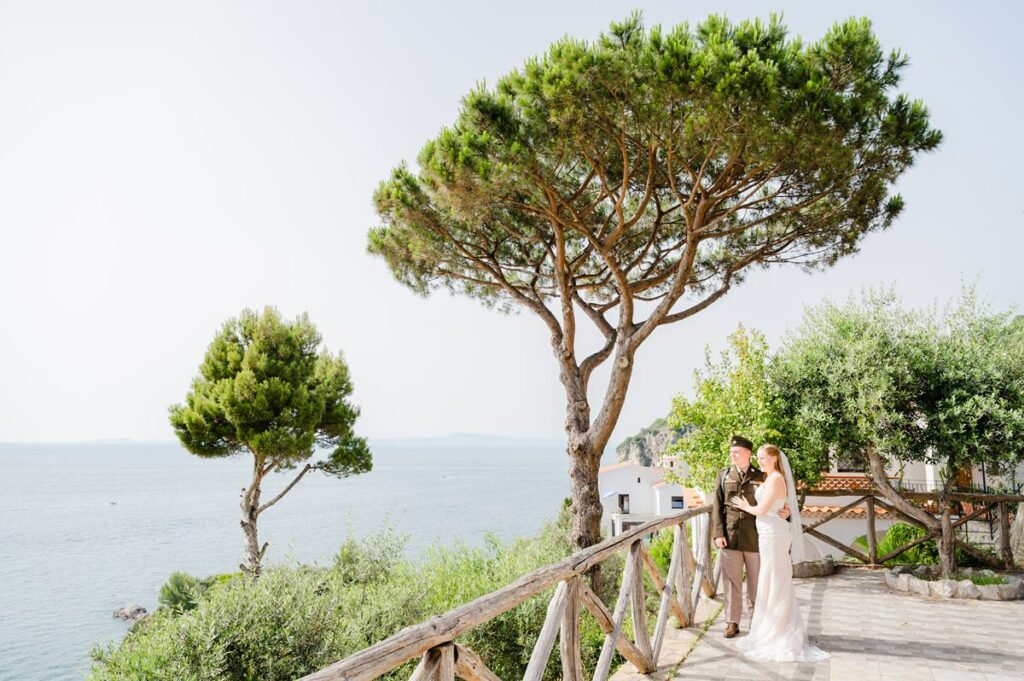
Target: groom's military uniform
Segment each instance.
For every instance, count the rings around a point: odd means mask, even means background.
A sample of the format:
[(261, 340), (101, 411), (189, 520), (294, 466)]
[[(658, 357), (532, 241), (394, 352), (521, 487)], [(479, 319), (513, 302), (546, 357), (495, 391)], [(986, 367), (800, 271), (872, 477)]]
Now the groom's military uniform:
[(760, 563), (756, 517), (729, 504), (729, 499), (738, 495), (744, 497), (752, 506), (757, 504), (754, 493), (757, 484), (764, 482), (764, 473), (750, 465), (745, 471), (738, 470), (734, 464), (721, 470), (717, 477), (710, 521), (711, 539), (725, 537), (728, 547), (720, 550), (721, 571), (725, 582), (725, 592), (727, 612), (725, 621), (739, 624), (742, 612), (743, 573), (745, 567), (747, 578), (747, 602), (751, 610), (755, 601)]

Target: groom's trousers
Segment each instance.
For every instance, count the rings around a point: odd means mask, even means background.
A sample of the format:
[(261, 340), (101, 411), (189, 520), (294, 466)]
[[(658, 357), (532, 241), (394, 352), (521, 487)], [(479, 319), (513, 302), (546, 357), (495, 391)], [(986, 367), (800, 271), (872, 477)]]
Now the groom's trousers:
[(747, 598), (748, 604), (751, 610), (756, 598), (760, 560), (759, 553), (729, 549), (720, 549), (721, 572), (725, 583), (725, 594), (727, 615), (725, 621), (739, 624), (742, 613), (743, 597), (743, 576), (745, 567), (747, 586)]

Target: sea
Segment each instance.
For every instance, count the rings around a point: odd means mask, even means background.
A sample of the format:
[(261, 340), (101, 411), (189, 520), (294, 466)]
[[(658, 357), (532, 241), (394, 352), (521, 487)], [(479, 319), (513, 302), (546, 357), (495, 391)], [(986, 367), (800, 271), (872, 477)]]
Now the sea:
[[(201, 460), (174, 443), (91, 443), (87, 444), (0, 444), (0, 680), (6, 681), (70, 681), (88, 677), (91, 647), (119, 641), (129, 625), (111, 616), (116, 609), (136, 604), (154, 611), (160, 587), (174, 570), (201, 576), (236, 571), (243, 555), (239, 500), (251, 472), (251, 456)], [(569, 491), (566, 454), (556, 443), (523, 445), (443, 440), (372, 443), (373, 471), (344, 480), (311, 473), (259, 519), (260, 542), (270, 542), (264, 564), (290, 563), (327, 564), (347, 537), (361, 538), (389, 528), (407, 537), (406, 553), (415, 560), (428, 545), (463, 543), (479, 547), (490, 532), (504, 540), (535, 534), (556, 512)], [(294, 474), (273, 474), (263, 487), (264, 500), (285, 486)]]

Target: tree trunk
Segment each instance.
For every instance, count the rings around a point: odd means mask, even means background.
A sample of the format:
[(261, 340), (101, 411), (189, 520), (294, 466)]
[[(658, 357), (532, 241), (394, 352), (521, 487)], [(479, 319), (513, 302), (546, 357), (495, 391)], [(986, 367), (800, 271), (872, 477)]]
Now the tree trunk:
[(943, 579), (949, 579), (955, 577), (957, 570), (955, 555), (955, 536), (952, 524), (949, 504), (945, 494), (941, 494), (939, 503), (941, 504), (941, 525), (942, 531), (939, 543), (939, 556)]
[[(588, 436), (589, 422), (589, 404), (579, 382), (562, 380), (566, 384), (567, 404), (566, 430), (568, 437), (567, 451), (569, 462), (570, 493), (571, 499), (570, 511), (572, 520), (571, 541), (578, 551), (600, 542), (602, 509), (599, 487), (599, 474), (601, 450), (595, 451)], [(601, 594), (600, 565), (595, 565), (587, 574), (587, 579), (595, 593)]]
[(910, 503), (889, 483), (883, 459), (874, 447), (868, 447), (866, 451), (869, 465), (868, 472), (876, 488), (897, 510), (919, 521), (932, 531), (940, 532), (940, 557), (944, 577), (948, 578), (957, 572), (953, 555), (954, 537), (949, 512), (948, 503), (942, 503), (949, 488), (944, 488), (940, 495), (943, 512), (941, 521), (937, 520), (932, 514)]
[(253, 578), (258, 578), (260, 571), (260, 563), (262, 554), (258, 542), (257, 517), (243, 509), (243, 516), (240, 524), (243, 530), (245, 541), (245, 550), (244, 561), (240, 566), (243, 572)]
[[(586, 391), (586, 382), (572, 355), (558, 344), (554, 348), (562, 364), (560, 378), (566, 391), (567, 405), (565, 426), (568, 438), (569, 469), (573, 519), (572, 540), (579, 551), (600, 542), (602, 508), (599, 487), (600, 460), (622, 408), (632, 371), (632, 352), (626, 344), (619, 342), (611, 373), (601, 409), (596, 419), (591, 423), (589, 402)], [(594, 589), (600, 593), (595, 582)]]
[(241, 505), (242, 516), (240, 523), (244, 534), (245, 546), (244, 560), (240, 567), (243, 573), (254, 579), (259, 577), (262, 557), (266, 550), (266, 543), (261, 549), (258, 540), (257, 518), (258, 520), (262, 476), (262, 463), (257, 456), (254, 468), (254, 475), (249, 487), (243, 493)]
[(951, 504), (949, 495), (958, 480), (959, 472), (954, 462), (950, 460), (947, 466), (950, 472), (949, 476), (940, 489), (938, 495), (938, 500), (941, 517), (941, 535), (938, 543), (940, 563), (943, 579), (954, 579), (958, 571), (955, 556), (955, 536), (951, 518)]
[(570, 446), (568, 451), (569, 455), (569, 473), (571, 494), (572, 540), (577, 549), (584, 549), (601, 541), (601, 527), (602, 507), (599, 488), (600, 455), (581, 447), (575, 450)]

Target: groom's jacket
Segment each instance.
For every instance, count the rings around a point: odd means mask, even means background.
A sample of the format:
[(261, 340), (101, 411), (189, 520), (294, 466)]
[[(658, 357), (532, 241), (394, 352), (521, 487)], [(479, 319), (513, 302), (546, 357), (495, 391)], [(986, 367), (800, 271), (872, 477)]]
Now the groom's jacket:
[(754, 552), (758, 551), (758, 538), (755, 517), (729, 504), (729, 499), (738, 495), (742, 496), (751, 504), (757, 504), (754, 493), (757, 484), (763, 482), (765, 474), (752, 466), (748, 467), (746, 473), (742, 473), (732, 465), (721, 470), (716, 480), (711, 517), (711, 538), (726, 537), (727, 549)]

